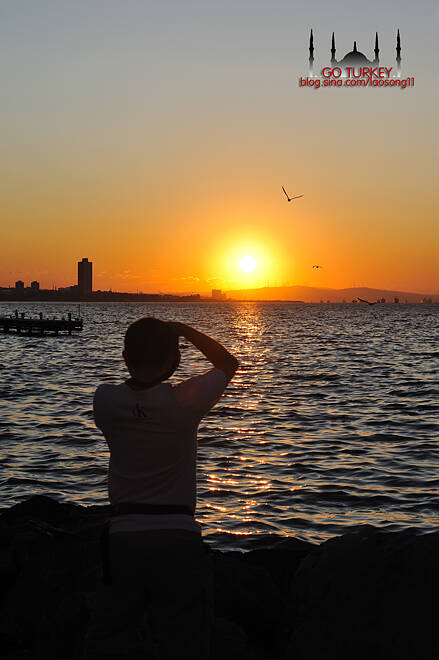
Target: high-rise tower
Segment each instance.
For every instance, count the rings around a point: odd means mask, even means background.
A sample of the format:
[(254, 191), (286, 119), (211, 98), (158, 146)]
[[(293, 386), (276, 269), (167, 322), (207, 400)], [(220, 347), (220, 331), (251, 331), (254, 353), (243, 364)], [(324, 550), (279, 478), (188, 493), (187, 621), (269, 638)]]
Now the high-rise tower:
[(89, 261), (88, 258), (83, 258), (81, 262), (78, 262), (78, 287), (80, 295), (83, 297), (90, 295), (92, 292), (92, 262)]

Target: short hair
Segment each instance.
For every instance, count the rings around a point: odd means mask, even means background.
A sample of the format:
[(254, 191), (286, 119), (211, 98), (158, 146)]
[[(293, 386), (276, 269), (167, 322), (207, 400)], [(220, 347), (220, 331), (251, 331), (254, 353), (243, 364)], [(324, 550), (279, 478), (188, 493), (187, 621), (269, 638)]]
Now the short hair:
[(178, 355), (178, 336), (167, 323), (153, 317), (144, 317), (133, 322), (128, 328), (125, 335), (124, 345), (127, 363), (132, 367), (150, 366), (151, 367), (161, 367), (171, 355)]

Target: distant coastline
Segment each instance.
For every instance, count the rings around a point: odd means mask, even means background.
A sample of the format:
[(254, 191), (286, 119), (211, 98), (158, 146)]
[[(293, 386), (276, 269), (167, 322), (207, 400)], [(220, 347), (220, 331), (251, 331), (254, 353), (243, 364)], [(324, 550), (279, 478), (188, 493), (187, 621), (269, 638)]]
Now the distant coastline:
[(253, 289), (231, 290), (225, 292), (224, 298), (219, 300), (212, 297), (199, 294), (133, 293), (106, 291), (96, 291), (84, 296), (79, 295), (77, 288), (55, 289), (50, 290), (26, 288), (18, 290), (14, 287), (6, 288), (0, 288), (0, 302), (16, 303), (47, 302), (68, 302), (72, 303), (85, 302), (93, 303), (104, 302), (221, 302), (285, 302), (297, 304), (316, 303), (349, 303), (358, 302), (359, 298), (375, 303), (439, 303), (439, 293), (435, 294), (411, 292), (363, 287), (356, 287), (340, 289), (329, 289), (296, 285), (285, 287), (266, 287)]
[(338, 289), (322, 288), (297, 285), (282, 287), (265, 287), (254, 289), (230, 290), (226, 292), (227, 298), (243, 301), (272, 301), (276, 300), (281, 302), (294, 301), (303, 301), (307, 303), (351, 303), (359, 298), (375, 303), (407, 303), (439, 303), (439, 293), (432, 294), (428, 293), (381, 289), (368, 287), (353, 287)]
[(84, 302), (176, 302), (198, 302), (204, 299), (198, 294), (183, 295), (165, 294), (153, 294), (114, 292), (103, 292), (99, 291), (83, 296), (69, 292), (53, 290), (25, 290), (18, 293), (14, 287), (8, 290), (0, 290), (0, 302), (20, 303), (25, 302), (29, 303), (34, 302), (71, 302), (75, 303)]

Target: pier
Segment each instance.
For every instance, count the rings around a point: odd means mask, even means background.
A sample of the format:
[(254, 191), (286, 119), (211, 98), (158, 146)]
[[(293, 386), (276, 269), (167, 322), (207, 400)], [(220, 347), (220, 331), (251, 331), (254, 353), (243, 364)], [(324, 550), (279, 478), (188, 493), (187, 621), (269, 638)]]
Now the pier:
[(67, 313), (67, 318), (63, 317), (61, 319), (51, 318), (44, 318), (40, 311), (38, 318), (26, 318), (24, 313), (20, 313), (16, 310), (14, 315), (8, 316), (0, 317), (0, 331), (7, 333), (14, 330), (16, 334), (38, 335), (43, 336), (46, 332), (55, 334), (64, 333), (71, 335), (73, 331), (78, 331), (83, 329), (83, 322), (82, 318), (73, 318), (71, 313)]

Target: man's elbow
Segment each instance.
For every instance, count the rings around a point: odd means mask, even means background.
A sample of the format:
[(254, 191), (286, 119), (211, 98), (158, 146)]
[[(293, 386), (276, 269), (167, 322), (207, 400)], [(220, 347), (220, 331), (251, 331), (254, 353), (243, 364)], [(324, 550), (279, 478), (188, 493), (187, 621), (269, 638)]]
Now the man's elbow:
[(220, 364), (215, 365), (224, 372), (229, 382), (238, 369), (240, 365), (238, 359), (233, 356), (232, 356)]
[(232, 356), (232, 367), (234, 370), (235, 373), (238, 369), (240, 365), (239, 360), (234, 356)]

